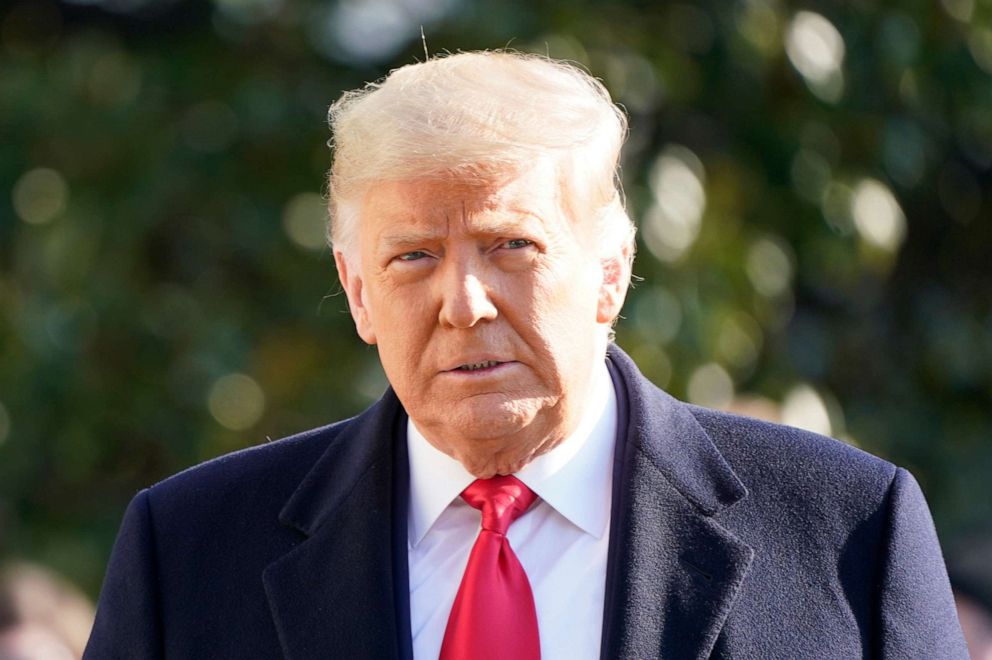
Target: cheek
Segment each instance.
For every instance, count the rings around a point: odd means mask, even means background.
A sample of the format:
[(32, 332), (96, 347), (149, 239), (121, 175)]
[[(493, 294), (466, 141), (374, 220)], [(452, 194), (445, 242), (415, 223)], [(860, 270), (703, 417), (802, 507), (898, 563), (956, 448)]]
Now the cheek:
[(549, 300), (550, 309), (544, 311), (555, 325), (560, 344), (572, 354), (565, 356), (565, 360), (573, 362), (580, 356), (586, 354), (595, 343), (600, 330), (598, 320), (599, 294), (599, 273), (589, 268), (574, 269), (570, 276)]
[(584, 353), (585, 349), (593, 344), (597, 329), (598, 288), (588, 273), (572, 272), (570, 277), (556, 278), (553, 282), (542, 281), (532, 291), (528, 330), (534, 334), (534, 338), (543, 348), (547, 358), (557, 364), (556, 371), (567, 370), (568, 363)]
[(569, 270), (565, 276), (557, 278), (547, 286), (540, 296), (541, 313), (560, 319), (566, 323), (572, 324), (575, 331), (589, 331), (591, 325), (595, 323), (596, 311), (598, 304), (600, 279), (599, 274), (594, 268), (582, 267)]
[(396, 287), (386, 291), (379, 291), (372, 302), (376, 312), (375, 321), (375, 328), (378, 339), (379, 350), (384, 366), (388, 363), (396, 375), (413, 371), (424, 351), (437, 322), (437, 312), (432, 308), (423, 292), (412, 287)]

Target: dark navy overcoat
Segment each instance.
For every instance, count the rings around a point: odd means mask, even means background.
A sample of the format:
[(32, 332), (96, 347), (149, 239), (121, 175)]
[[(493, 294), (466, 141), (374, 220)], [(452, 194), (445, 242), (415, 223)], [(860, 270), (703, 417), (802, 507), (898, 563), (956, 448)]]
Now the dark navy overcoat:
[[(967, 655), (930, 514), (917, 483), (907, 471), (836, 440), (791, 428), (683, 404), (652, 385), (618, 347), (610, 346), (608, 361), (620, 401), (602, 653), (603, 658), (653, 658), (842, 659), (861, 658), (966, 659)], [(406, 528), (408, 470), (405, 445), (405, 413), (390, 390), (381, 400), (356, 418), (212, 460), (138, 493), (127, 509), (107, 571), (86, 659), (410, 658)]]

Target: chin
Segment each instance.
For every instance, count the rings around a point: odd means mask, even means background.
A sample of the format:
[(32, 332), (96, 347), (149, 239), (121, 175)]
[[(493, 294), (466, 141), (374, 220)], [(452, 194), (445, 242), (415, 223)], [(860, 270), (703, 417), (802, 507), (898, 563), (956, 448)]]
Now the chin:
[(488, 478), (498, 474), (505, 475), (517, 472), (529, 463), (535, 456), (548, 450), (554, 444), (548, 430), (537, 418), (546, 401), (538, 398), (512, 401), (504, 401), (498, 405), (482, 405), (477, 401), (469, 409), (463, 408), (449, 416), (448, 423), (453, 424), (459, 429), (458, 444), (452, 447), (452, 454), (475, 478)]
[(503, 395), (492, 394), (475, 396), (458, 402), (447, 412), (449, 423), (453, 423), (466, 438), (473, 438), (483, 442), (512, 436), (525, 429), (533, 423), (543, 407), (541, 399), (508, 399)]

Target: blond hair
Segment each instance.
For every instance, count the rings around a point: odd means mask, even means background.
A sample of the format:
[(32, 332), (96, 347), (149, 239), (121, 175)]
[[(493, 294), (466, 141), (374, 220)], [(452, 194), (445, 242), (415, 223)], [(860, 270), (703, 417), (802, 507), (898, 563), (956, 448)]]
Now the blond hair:
[(627, 131), (627, 119), (598, 80), (572, 64), (540, 56), (503, 51), (457, 53), (398, 68), (382, 80), (345, 93), (329, 110), (334, 156), (328, 182), (330, 219), (329, 238), (336, 249), (348, 254), (357, 243), (357, 228), (362, 198), (377, 181), (448, 177), (485, 180), (517, 171), (539, 158), (551, 156), (558, 166), (565, 209), (574, 221), (591, 222), (597, 244), (606, 249), (632, 245), (634, 228), (624, 208), (618, 173), (619, 152)]

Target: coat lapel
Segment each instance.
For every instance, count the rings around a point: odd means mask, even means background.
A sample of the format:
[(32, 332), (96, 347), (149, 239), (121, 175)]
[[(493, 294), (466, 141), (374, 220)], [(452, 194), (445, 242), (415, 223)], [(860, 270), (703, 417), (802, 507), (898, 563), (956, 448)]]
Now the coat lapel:
[(405, 654), (399, 633), (409, 637), (408, 626), (397, 620), (394, 595), (398, 590), (407, 593), (406, 575), (396, 575), (393, 544), (406, 541), (393, 538), (405, 525), (395, 525), (393, 513), (396, 477), (393, 436), (400, 407), (391, 390), (379, 402), (344, 427), (303, 481), (281, 512), (280, 521), (299, 530), (303, 536), (298, 546), (268, 566), (262, 576), (284, 655), (290, 660), (321, 657), (395, 658)]
[(611, 529), (610, 556), (602, 652), (603, 658), (648, 658), (695, 659), (708, 657), (751, 564), (753, 551), (717, 522), (716, 514), (746, 496), (747, 492), (687, 407), (645, 381), (628, 357), (612, 345), (609, 356), (621, 402), (621, 421), (626, 417), (626, 428), (620, 428), (614, 490), (614, 522)]
[[(717, 522), (719, 512), (747, 495), (744, 488), (687, 407), (650, 385), (621, 350), (611, 345), (609, 358), (621, 403), (619, 436), (602, 651), (603, 658), (704, 658), (709, 655), (751, 563), (754, 552)], [(264, 570), (263, 581), (283, 651), (288, 660), (318, 657), (410, 658), (409, 622), (396, 612), (397, 594), (408, 594), (405, 553), (395, 554), (394, 549), (405, 544), (405, 515), (393, 515), (404, 510), (405, 468), (393, 439), (401, 407), (390, 390), (378, 403), (344, 427), (283, 508), (279, 520), (302, 533), (299, 545)]]

